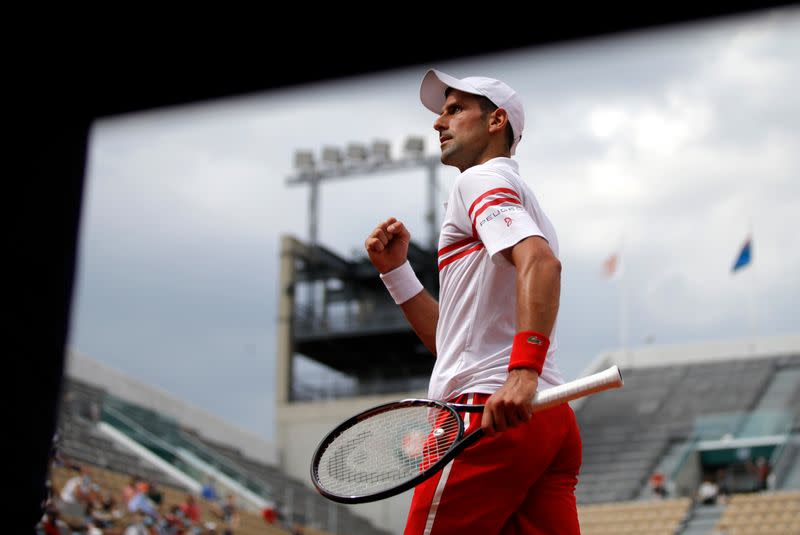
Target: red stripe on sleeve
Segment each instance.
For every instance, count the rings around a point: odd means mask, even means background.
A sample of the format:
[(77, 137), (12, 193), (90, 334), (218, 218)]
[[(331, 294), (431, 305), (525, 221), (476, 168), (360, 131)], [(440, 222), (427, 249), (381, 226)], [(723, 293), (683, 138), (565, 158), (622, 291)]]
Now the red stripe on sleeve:
[(480, 201), (489, 196), (498, 193), (504, 193), (511, 194), (519, 200), (519, 194), (515, 190), (508, 188), (495, 188), (484, 193), (475, 200), (471, 205), (468, 212), (469, 217), (472, 218), (472, 213), (475, 207)]

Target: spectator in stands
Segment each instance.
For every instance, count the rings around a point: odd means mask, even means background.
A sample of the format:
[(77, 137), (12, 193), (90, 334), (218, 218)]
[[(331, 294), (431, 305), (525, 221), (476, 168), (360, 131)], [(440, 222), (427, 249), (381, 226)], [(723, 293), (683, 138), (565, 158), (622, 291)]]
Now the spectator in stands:
[(85, 525), (96, 525), (95, 514), (96, 508), (94, 500), (89, 500), (85, 505), (83, 519)]
[(278, 515), (275, 506), (268, 505), (262, 509), (262, 517), (267, 524), (275, 524), (278, 519)]
[(117, 507), (116, 501), (109, 490), (101, 490), (94, 499), (91, 510), (91, 516), (93, 521), (99, 528), (104, 529), (113, 527), (116, 520), (122, 517), (123, 513)]
[(144, 481), (140, 481), (137, 485), (136, 492), (128, 503), (128, 510), (133, 513), (137, 512), (141, 512), (146, 515), (154, 518), (158, 516), (158, 512), (153, 502), (149, 499), (147, 494), (150, 486)]
[(762, 456), (757, 458), (755, 466), (756, 486), (755, 491), (766, 491), (768, 488), (768, 482), (771, 472), (771, 468), (765, 457)]
[(651, 475), (650, 480), (650, 487), (653, 494), (662, 499), (667, 497), (668, 493), (665, 485), (665, 481), (664, 474), (658, 471), (656, 471)]
[(181, 510), (179, 505), (175, 504), (170, 509), (168, 513), (164, 516), (163, 531), (168, 535), (183, 535), (190, 522)]
[(202, 488), (201, 493), (201, 497), (206, 500), (210, 502), (216, 502), (219, 500), (219, 496), (216, 490), (213, 477), (209, 477), (205, 482)]
[(192, 523), (197, 524), (200, 520), (201, 513), (199, 507), (194, 498), (191, 494), (187, 494), (184, 502), (180, 506), (180, 508), (183, 513)]
[(123, 489), (122, 492), (123, 500), (126, 506), (128, 505), (130, 501), (136, 493), (136, 489), (141, 480), (138, 476), (132, 476), (130, 480)]
[(161, 507), (163, 503), (163, 495), (160, 489), (157, 487), (156, 482), (150, 480), (147, 482), (149, 489), (147, 495), (150, 500), (155, 506), (161, 512)]
[(145, 523), (146, 515), (139, 511), (136, 511), (129, 525), (124, 529), (123, 535), (151, 535), (150, 529)]
[(724, 504), (727, 503), (733, 491), (733, 482), (731, 472), (726, 468), (721, 468), (717, 470), (716, 477), (716, 482), (719, 490), (718, 495), (718, 501)]
[(37, 533), (42, 533), (45, 535), (61, 535), (62, 531), (66, 533), (71, 531), (66, 522), (61, 518), (58, 510), (54, 504), (50, 504), (46, 509), (44, 514), (41, 520), (37, 526)]
[(103, 531), (91, 520), (86, 522), (86, 526), (85, 533), (87, 535), (104, 535)]
[(710, 476), (706, 476), (697, 491), (697, 499), (704, 505), (716, 505), (719, 492), (719, 489), (717, 485)]
[(60, 496), (62, 502), (69, 504), (84, 504), (88, 502), (91, 488), (91, 479), (88, 475), (84, 473), (82, 467), (73, 465), (74, 475), (66, 481), (61, 491)]
[(238, 528), (240, 520), (239, 515), (238, 508), (235, 501), (235, 496), (231, 493), (227, 494), (225, 503), (221, 507), (221, 516), (223, 524), (223, 531), (224, 535), (233, 535), (234, 529)]
[(102, 497), (102, 490), (99, 484), (95, 483), (91, 483), (87, 502), (94, 506), (98, 505)]

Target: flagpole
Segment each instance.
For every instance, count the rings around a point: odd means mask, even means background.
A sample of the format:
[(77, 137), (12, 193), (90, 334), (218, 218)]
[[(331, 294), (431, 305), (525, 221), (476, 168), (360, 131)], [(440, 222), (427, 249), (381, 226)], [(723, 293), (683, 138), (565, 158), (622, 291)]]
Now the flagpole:
[(749, 286), (749, 316), (751, 336), (751, 354), (755, 356), (756, 350), (757, 326), (756, 309), (756, 288), (757, 280), (755, 271), (755, 267), (753, 259), (754, 253), (753, 248), (753, 236), (752, 215), (748, 223), (748, 239), (750, 246), (750, 257), (749, 266), (751, 273), (751, 283)]
[(737, 257), (732, 269), (734, 274), (743, 269), (751, 271), (749, 275), (742, 275), (746, 278), (749, 278), (747, 294), (747, 321), (749, 328), (749, 332), (747, 338), (747, 342), (751, 355), (756, 353), (757, 322), (756, 319), (756, 309), (755, 305), (757, 288), (757, 280), (753, 265), (753, 243), (752, 218), (749, 219), (748, 226), (748, 233), (745, 241)]
[(628, 366), (632, 366), (632, 363), (628, 362), (630, 356), (627, 345), (628, 331), (627, 298), (627, 286), (625, 282), (625, 276), (624, 272), (620, 274), (620, 299), (619, 322), (619, 332), (620, 344), (625, 361)]
[(613, 254), (607, 258), (603, 264), (603, 274), (610, 281), (619, 283), (618, 296), (618, 346), (620, 365), (625, 366), (632, 366), (632, 357), (628, 349), (628, 290), (625, 278), (624, 240), (621, 236), (619, 246)]
[(756, 280), (755, 273), (753, 266), (750, 266), (751, 274), (751, 282), (749, 292), (749, 310), (750, 336), (751, 340), (750, 345), (751, 355), (756, 354), (756, 330), (755, 307), (755, 284)]
[(624, 234), (620, 240), (619, 255), (620, 259), (619, 272), (620, 296), (619, 325), (619, 330), (620, 344), (624, 360), (629, 367), (632, 367), (633, 362), (629, 362), (631, 356), (628, 350), (628, 314), (627, 299), (626, 268), (625, 263), (626, 256)]

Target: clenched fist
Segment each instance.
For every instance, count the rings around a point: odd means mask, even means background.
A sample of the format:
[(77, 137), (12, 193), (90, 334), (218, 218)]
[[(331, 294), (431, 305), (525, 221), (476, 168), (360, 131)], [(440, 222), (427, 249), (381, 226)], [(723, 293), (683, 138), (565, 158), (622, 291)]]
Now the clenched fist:
[(365, 242), (365, 247), (368, 253), (370, 260), (377, 270), (382, 274), (389, 272), (405, 263), (410, 241), (410, 234), (402, 223), (394, 218), (389, 218), (377, 226), (369, 235)]

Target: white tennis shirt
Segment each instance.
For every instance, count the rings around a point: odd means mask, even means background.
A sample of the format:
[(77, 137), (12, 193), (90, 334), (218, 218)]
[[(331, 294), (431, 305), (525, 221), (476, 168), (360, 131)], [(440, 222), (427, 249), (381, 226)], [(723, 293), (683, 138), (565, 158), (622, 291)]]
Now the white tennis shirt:
[[(499, 252), (530, 236), (543, 236), (547, 241), (554, 254), (558, 258), (558, 244), (555, 230), (526, 183), (520, 179), (517, 162), (510, 158), (499, 157), (468, 169), (458, 177), (445, 204), (445, 215), (440, 234), (438, 257), (440, 290), (439, 299), (439, 316), (436, 334), (437, 356), (429, 386), (429, 398), (445, 400), (466, 392), (493, 393), (506, 381), (513, 338), (517, 331), (516, 318), (516, 268)], [(539, 382), (539, 390), (562, 384), (564, 380), (555, 363), (555, 354), (557, 347), (555, 324), (549, 336), (551, 342)]]

